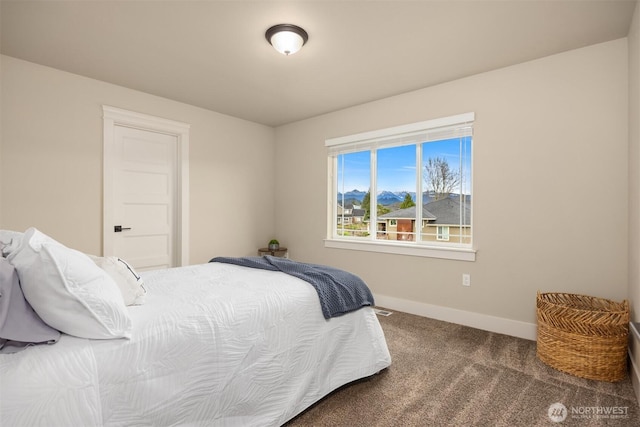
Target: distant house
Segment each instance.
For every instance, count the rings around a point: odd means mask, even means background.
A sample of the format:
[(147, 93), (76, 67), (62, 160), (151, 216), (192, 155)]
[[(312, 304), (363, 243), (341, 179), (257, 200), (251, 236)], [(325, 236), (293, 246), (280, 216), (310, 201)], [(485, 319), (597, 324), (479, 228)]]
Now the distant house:
[(365, 214), (365, 210), (358, 205), (348, 204), (343, 207), (338, 204), (337, 209), (337, 224), (340, 225), (359, 224), (363, 222)]
[[(445, 241), (459, 243), (470, 243), (471, 237), (471, 211), (469, 202), (461, 203), (459, 198), (448, 197), (430, 202), (422, 205), (422, 223), (420, 230), (422, 241)], [(396, 240), (415, 240), (416, 226), (416, 206), (397, 210), (377, 217), (377, 234), (379, 239)]]

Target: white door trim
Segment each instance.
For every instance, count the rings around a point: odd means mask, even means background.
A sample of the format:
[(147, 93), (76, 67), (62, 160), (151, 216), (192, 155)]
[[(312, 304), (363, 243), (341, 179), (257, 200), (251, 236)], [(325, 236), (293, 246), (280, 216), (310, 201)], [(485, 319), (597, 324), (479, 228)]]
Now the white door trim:
[(112, 240), (106, 237), (113, 235), (113, 212), (107, 208), (107, 202), (113, 199), (113, 183), (110, 174), (112, 169), (113, 143), (115, 135), (115, 126), (124, 126), (176, 136), (178, 146), (176, 168), (177, 184), (176, 191), (175, 242), (176, 260), (179, 266), (189, 265), (189, 132), (190, 126), (189, 124), (109, 106), (103, 105), (103, 198), (103, 256), (112, 255)]

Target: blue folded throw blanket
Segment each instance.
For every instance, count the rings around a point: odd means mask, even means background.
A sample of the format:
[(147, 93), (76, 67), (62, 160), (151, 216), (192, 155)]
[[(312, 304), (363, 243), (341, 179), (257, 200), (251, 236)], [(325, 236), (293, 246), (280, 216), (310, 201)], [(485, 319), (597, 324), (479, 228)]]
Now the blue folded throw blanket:
[(374, 306), (374, 299), (366, 283), (356, 275), (343, 270), (327, 266), (297, 262), (289, 259), (270, 256), (262, 257), (215, 257), (209, 262), (218, 262), (274, 271), (280, 271), (308, 282), (316, 289), (320, 302), (323, 315), (327, 319), (338, 316), (365, 306)]

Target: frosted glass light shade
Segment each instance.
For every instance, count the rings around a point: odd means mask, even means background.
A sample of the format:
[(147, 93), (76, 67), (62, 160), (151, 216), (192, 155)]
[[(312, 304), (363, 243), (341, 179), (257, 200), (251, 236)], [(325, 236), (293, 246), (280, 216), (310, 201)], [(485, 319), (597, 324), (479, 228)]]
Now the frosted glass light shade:
[(295, 53), (302, 47), (303, 43), (302, 37), (295, 33), (288, 31), (284, 31), (274, 34), (271, 39), (271, 43), (276, 50), (281, 53), (288, 55)]
[(268, 29), (265, 35), (266, 38), (273, 47), (279, 52), (285, 55), (290, 55), (296, 53), (305, 44), (308, 39), (308, 35), (305, 30), (297, 26), (290, 24), (278, 24)]

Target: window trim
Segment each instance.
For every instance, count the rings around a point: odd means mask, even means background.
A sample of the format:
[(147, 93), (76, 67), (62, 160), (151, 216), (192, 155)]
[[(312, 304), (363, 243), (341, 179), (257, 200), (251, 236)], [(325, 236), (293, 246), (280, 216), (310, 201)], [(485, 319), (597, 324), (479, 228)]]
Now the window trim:
[(472, 248), (465, 248), (453, 246), (439, 247), (433, 244), (428, 246), (424, 245), (406, 244), (384, 241), (337, 239), (328, 238), (324, 240), (324, 248), (329, 248), (373, 252), (393, 254), (423, 257), (473, 262), (476, 258), (476, 250)]
[[(333, 147), (348, 145), (355, 151), (359, 151), (357, 145), (363, 144), (362, 150), (371, 150), (367, 145), (368, 141), (389, 139), (402, 135), (428, 131), (434, 129), (475, 122), (475, 113), (471, 112), (452, 116), (403, 125), (345, 136), (327, 139), (324, 144), (329, 150), (327, 161), (328, 172), (327, 191), (327, 232), (324, 247), (331, 248), (386, 253), (465, 261), (475, 261), (476, 255), (475, 242), (473, 238), (471, 245), (457, 245), (449, 243), (430, 242), (426, 244), (422, 242), (409, 244), (400, 242), (371, 239), (360, 239), (338, 238), (334, 236), (337, 218), (335, 214), (337, 206), (334, 194), (337, 177), (334, 176), (336, 156), (331, 153)], [(470, 221), (473, 230), (473, 196), (471, 202), (472, 217)], [(372, 155), (372, 165), (376, 166), (374, 149)], [(471, 172), (473, 176), (473, 151), (472, 149)], [(473, 194), (473, 178), (471, 184), (471, 194)], [(371, 171), (373, 176), (376, 171)]]
[(387, 138), (402, 134), (407, 134), (461, 124), (467, 122), (473, 122), (475, 119), (475, 112), (470, 112), (462, 114), (441, 118), (403, 125), (377, 130), (364, 132), (346, 136), (330, 138), (325, 141), (325, 146), (330, 147), (339, 145), (352, 144), (369, 140)]

